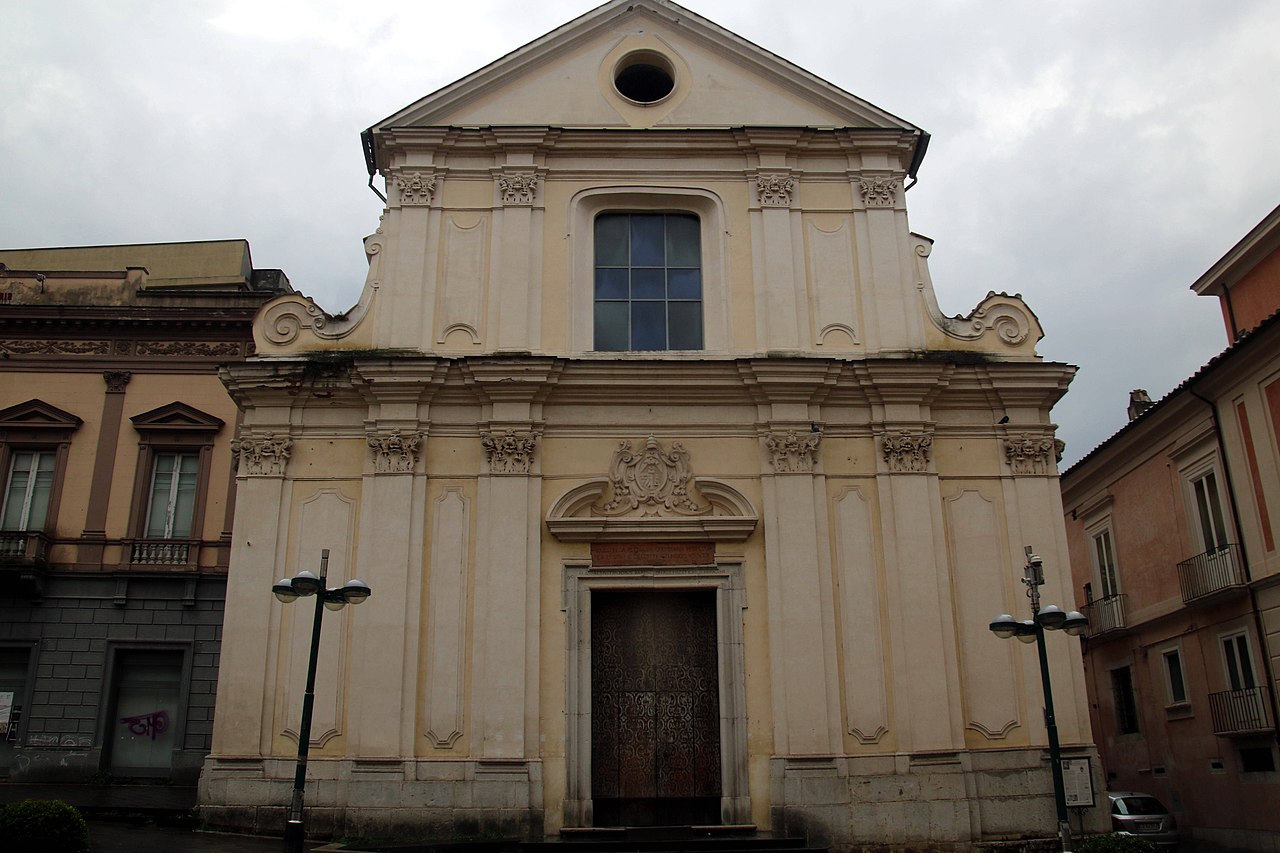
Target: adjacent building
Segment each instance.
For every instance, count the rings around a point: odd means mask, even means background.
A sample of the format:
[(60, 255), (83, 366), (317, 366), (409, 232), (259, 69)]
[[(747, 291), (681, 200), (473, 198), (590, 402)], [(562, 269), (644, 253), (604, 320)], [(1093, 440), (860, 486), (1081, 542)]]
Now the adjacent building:
[(279, 270), (254, 270), (246, 241), (227, 241), (0, 251), (0, 471), (5, 479), (0, 508), (0, 776), (31, 782), (150, 777), (192, 786), (209, 749), (234, 505), (231, 446), (238, 412), (218, 378), (219, 365), (241, 360), (252, 351), (251, 321), (262, 302), (292, 289)]
[[(985, 840), (1056, 834), (1036, 655), (987, 631), (993, 614), (1026, 610), (1019, 573), (1028, 544), (1045, 559), (1048, 601), (1072, 604), (1051, 411), (1075, 370), (1036, 355), (1041, 323), (1017, 295), (985, 293), (967, 316), (942, 314), (926, 266), (933, 243), (909, 230), (905, 202), (929, 142), (924, 131), (668, 1), (614, 0), (377, 123), (363, 135), (370, 176), (385, 180), (387, 211), (364, 245), (371, 265), (358, 305), (336, 316), (296, 293), (269, 301), (254, 324), (255, 355), (222, 371), (242, 415), (224, 643), (212, 751), (201, 778), (202, 817), (216, 824), (280, 829), (294, 769), (314, 609), (273, 599), (272, 582), (327, 563), (330, 587), (357, 576), (374, 590), (366, 604), (324, 617), (310, 746), (309, 822), (316, 832), (553, 835), (638, 824), (752, 825), (848, 849), (873, 843), (961, 850)], [(1096, 770), (1078, 649), (1068, 640), (1049, 649), (1065, 753)], [(1078, 828), (1105, 827), (1102, 810), (1083, 808)]]
[(1187, 833), (1235, 847), (1272, 850), (1280, 836), (1276, 674), (1280, 656), (1280, 424), (1280, 214), (1278, 207), (1191, 286), (1199, 294), (1219, 297), (1231, 346), (1156, 404), (1140, 391), (1131, 396), (1130, 423), (1061, 476), (1074, 582), (1091, 621), (1085, 661), (1095, 736), (1112, 789), (1145, 791), (1165, 799)]

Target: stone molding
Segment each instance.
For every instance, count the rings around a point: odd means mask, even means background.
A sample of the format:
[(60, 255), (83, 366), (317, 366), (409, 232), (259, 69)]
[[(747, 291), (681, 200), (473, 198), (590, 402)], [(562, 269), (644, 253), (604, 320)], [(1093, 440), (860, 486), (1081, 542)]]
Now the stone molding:
[(492, 474), (530, 474), (534, 456), (541, 434), (534, 431), (499, 431), (481, 433), (481, 443)]
[(689, 491), (693, 479), (689, 453), (679, 442), (672, 442), (670, 451), (666, 451), (654, 436), (650, 435), (640, 451), (633, 451), (630, 440), (623, 440), (613, 456), (609, 476), (612, 495), (610, 500), (598, 508), (602, 515), (616, 515), (635, 510), (643, 506), (651, 508), (655, 511), (660, 508), (681, 514), (700, 514), (710, 511), (710, 504), (695, 502)]
[(812, 432), (808, 434), (799, 434), (792, 429), (785, 433), (777, 432), (767, 436), (765, 442), (770, 455), (774, 473), (782, 474), (799, 473), (811, 473), (817, 460), (818, 449), (823, 435), (819, 432)]
[(419, 456), (423, 433), (411, 433), (403, 436), (398, 430), (389, 432), (377, 432), (369, 434), (367, 440), (373, 463), (374, 473), (413, 473)]
[(859, 181), (859, 188), (865, 207), (894, 207), (900, 184), (898, 180), (890, 178), (864, 178)]
[(283, 476), (291, 455), (292, 439), (287, 436), (277, 436), (273, 433), (262, 436), (243, 436), (231, 441), (231, 451), (241, 474), (252, 476)]
[(503, 205), (528, 206), (534, 203), (537, 188), (539, 181), (539, 176), (534, 173), (513, 173), (499, 175), (497, 180), (501, 198)]
[(433, 172), (401, 171), (392, 176), (392, 181), (399, 193), (399, 201), (402, 206), (421, 206), (430, 204), (437, 188), (437, 177)]
[(768, 207), (790, 207), (792, 203), (792, 196), (796, 181), (792, 176), (780, 174), (761, 175), (756, 178), (756, 185), (760, 205)]
[(1004, 440), (1004, 452), (1005, 460), (1013, 474), (1040, 475), (1052, 473), (1051, 455), (1054, 462), (1061, 460), (1065, 444), (1060, 440), (1030, 433), (1012, 434)]
[(888, 468), (892, 472), (918, 473), (927, 471), (930, 459), (933, 437), (933, 432), (912, 433), (906, 430), (900, 430), (896, 432), (886, 432), (881, 437), (881, 447), (883, 456)]
[(123, 393), (131, 378), (131, 371), (115, 371), (109, 370), (102, 373), (106, 387), (107, 393)]
[(147, 341), (138, 341), (136, 348), (137, 355), (168, 356), (180, 356), (233, 357), (241, 355), (241, 345), (237, 342)]

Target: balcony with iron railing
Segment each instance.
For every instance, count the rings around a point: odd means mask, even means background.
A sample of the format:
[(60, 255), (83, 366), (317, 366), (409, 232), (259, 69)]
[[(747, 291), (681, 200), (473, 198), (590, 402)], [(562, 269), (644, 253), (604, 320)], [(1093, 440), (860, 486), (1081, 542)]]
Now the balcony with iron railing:
[(1125, 594), (1116, 594), (1093, 600), (1084, 605), (1084, 611), (1089, 621), (1087, 632), (1088, 637), (1095, 637), (1123, 630), (1127, 627), (1125, 611)]
[(48, 535), (38, 531), (0, 531), (0, 565), (10, 567), (43, 567), (47, 565), (50, 542)]
[(1183, 602), (1187, 604), (1244, 587), (1247, 583), (1244, 568), (1244, 563), (1239, 545), (1233, 543), (1220, 546), (1178, 563), (1178, 572)]
[(1270, 711), (1265, 689), (1261, 687), (1247, 688), (1211, 693), (1209, 699), (1214, 734), (1226, 736), (1259, 734), (1271, 730)]

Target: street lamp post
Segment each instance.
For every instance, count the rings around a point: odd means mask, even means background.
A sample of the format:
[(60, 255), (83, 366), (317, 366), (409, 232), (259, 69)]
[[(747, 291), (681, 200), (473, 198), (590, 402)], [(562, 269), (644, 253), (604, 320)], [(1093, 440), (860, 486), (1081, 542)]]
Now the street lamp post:
[(1063, 852), (1070, 850), (1071, 844), (1061, 760), (1061, 754), (1053, 703), (1052, 688), (1045, 639), (1045, 630), (1064, 630), (1068, 635), (1077, 636), (1083, 633), (1088, 624), (1087, 618), (1077, 611), (1065, 612), (1055, 605), (1041, 607), (1039, 588), (1044, 582), (1043, 563), (1034, 553), (1030, 545), (1025, 550), (1027, 561), (1021, 582), (1027, 586), (1027, 595), (1030, 600), (1032, 619), (1019, 621), (1009, 614), (1000, 614), (988, 627), (998, 637), (1005, 639), (1015, 636), (1020, 642), (1037, 644), (1044, 702), (1044, 714), (1050, 753), (1050, 760), (1059, 836)]
[(298, 597), (316, 596), (312, 627), (309, 660), (298, 741), (298, 753), (292, 797), (284, 834), (284, 853), (301, 853), (304, 849), (305, 829), (303, 817), (303, 805), (314, 697), (314, 690), (324, 609), (340, 610), (347, 604), (360, 604), (371, 595), (371, 588), (360, 580), (352, 579), (341, 587), (326, 588), (329, 549), (322, 549), (319, 576), (307, 571), (302, 571), (292, 579), (284, 578), (274, 584), (272, 590), (277, 599), (286, 604), (295, 601)]

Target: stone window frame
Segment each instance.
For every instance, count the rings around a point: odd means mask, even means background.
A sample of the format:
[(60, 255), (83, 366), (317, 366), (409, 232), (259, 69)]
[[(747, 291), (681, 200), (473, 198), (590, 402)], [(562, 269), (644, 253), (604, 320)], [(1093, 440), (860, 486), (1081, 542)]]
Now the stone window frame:
[(57, 529), (58, 517), (73, 436), (83, 422), (79, 417), (38, 399), (33, 399), (0, 411), (0, 473), (3, 479), (4, 495), (0, 495), (0, 503), (7, 495), (10, 473), (14, 452), (54, 451), (55, 463), (44, 525), (38, 530), (20, 531), (27, 534), (50, 534)]
[[(130, 564), (156, 566), (192, 570), (198, 563), (199, 546), (203, 539), (211, 478), (212, 458), (216, 438), (224, 424), (222, 420), (181, 403), (173, 403), (132, 417), (133, 427), (140, 437), (130, 504), (126, 543)], [(161, 453), (193, 453), (198, 455), (197, 475), (190, 537), (168, 540), (149, 538), (146, 533), (153, 476), (157, 458)], [(148, 544), (169, 542), (185, 546), (185, 555), (180, 551), (168, 552), (173, 556), (163, 559), (143, 556)]]
[[(1196, 484), (1212, 474), (1216, 509), (1220, 512), (1222, 547), (1233, 543), (1235, 527), (1229, 499), (1225, 492), (1226, 483), (1221, 463), (1216, 448), (1209, 447), (1198, 453), (1191, 452), (1175, 454), (1179, 457), (1178, 474), (1181, 486), (1192, 556), (1217, 550), (1218, 546), (1210, 545), (1207, 533), (1203, 527), (1196, 492)], [(1201, 445), (1191, 450), (1200, 450)]]
[[(570, 321), (570, 350), (576, 354), (608, 357), (675, 358), (700, 358), (728, 351), (730, 342), (730, 300), (725, 239), (727, 219), (722, 199), (710, 191), (697, 187), (611, 186), (587, 189), (575, 194), (569, 203), (568, 220), (571, 245), (571, 279), (567, 295)], [(700, 222), (703, 320), (703, 347), (697, 350), (596, 351), (594, 347), (595, 220), (600, 213), (683, 213), (697, 216)]]
[(715, 557), (715, 565), (618, 568), (593, 568), (589, 560), (565, 560), (563, 609), (566, 613), (568, 659), (566, 667), (566, 787), (564, 803), (565, 827), (594, 827), (591, 793), (591, 664), (590, 649), (592, 592), (597, 590), (658, 589), (678, 591), (712, 590), (716, 595), (721, 757), (721, 822), (732, 826), (751, 823), (751, 806), (747, 772), (748, 761), (743, 612), (746, 608), (744, 561), (741, 557)]
[[(1171, 718), (1192, 716), (1191, 692), (1181, 642), (1176, 642), (1159, 649), (1162, 673), (1166, 689), (1167, 704), (1166, 711)], [(1171, 659), (1177, 659), (1178, 674), (1182, 693), (1181, 699), (1177, 694), (1172, 670), (1170, 664)]]
[[(1256, 662), (1258, 658), (1253, 640), (1252, 633), (1246, 625), (1220, 631), (1217, 635), (1217, 646), (1224, 690), (1233, 690), (1254, 689), (1265, 686), (1265, 678), (1260, 678), (1259, 669)], [(1242, 681), (1237, 685), (1232, 683), (1232, 658)], [(1244, 671), (1240, 664), (1242, 659), (1247, 664), (1249, 685), (1243, 680)], [(1233, 651), (1228, 654), (1228, 647)]]
[[(1087, 523), (1085, 531), (1089, 541), (1089, 555), (1092, 578), (1101, 594), (1097, 600), (1111, 598), (1122, 594), (1121, 574), (1117, 552), (1116, 536), (1112, 517), (1109, 513)], [(1099, 540), (1104, 538), (1108, 544), (1111, 563), (1108, 572), (1104, 573), (1104, 567), (1098, 553)]]

